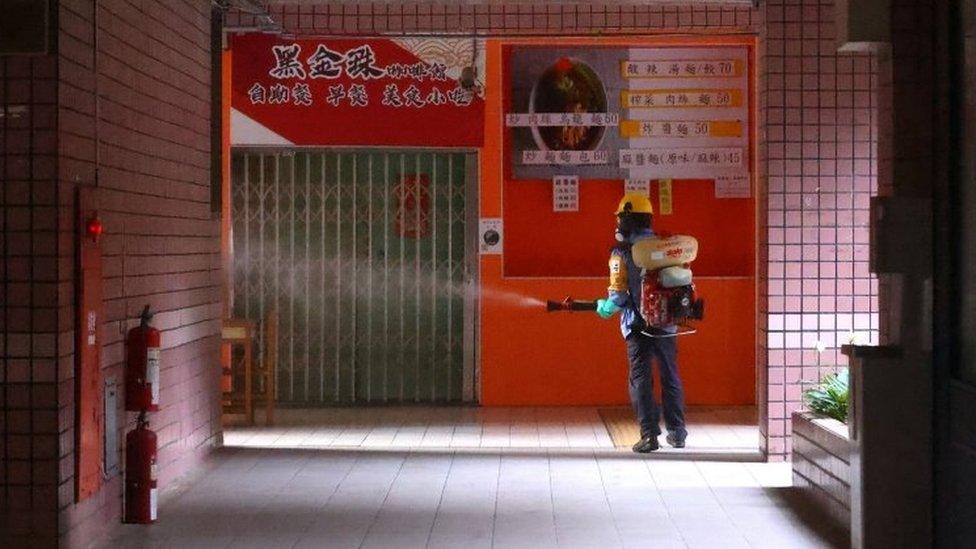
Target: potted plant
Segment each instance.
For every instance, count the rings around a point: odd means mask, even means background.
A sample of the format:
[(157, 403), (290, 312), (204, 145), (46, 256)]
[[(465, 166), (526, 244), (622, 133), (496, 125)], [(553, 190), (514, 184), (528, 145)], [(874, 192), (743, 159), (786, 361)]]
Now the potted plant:
[(850, 528), (850, 462), (851, 444), (847, 425), (849, 400), (849, 374), (846, 368), (835, 373), (826, 375), (813, 387), (803, 393), (805, 409), (794, 412), (792, 416), (792, 463), (794, 486), (833, 518), (837, 527)]
[(836, 373), (826, 375), (816, 387), (808, 390), (804, 393), (804, 400), (809, 410), (819, 415), (835, 419), (843, 423), (847, 422), (849, 395), (849, 372), (846, 368)]

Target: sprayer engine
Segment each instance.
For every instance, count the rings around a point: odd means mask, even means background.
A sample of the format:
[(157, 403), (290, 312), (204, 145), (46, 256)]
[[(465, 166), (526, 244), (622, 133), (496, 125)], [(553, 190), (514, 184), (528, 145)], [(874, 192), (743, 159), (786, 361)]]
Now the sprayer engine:
[(681, 325), (690, 320), (702, 320), (704, 312), (704, 301), (698, 298), (692, 280), (692, 272), (688, 265), (697, 258), (698, 244), (696, 238), (685, 235), (674, 235), (669, 237), (644, 239), (634, 244), (633, 251), (634, 261), (642, 270), (640, 313), (650, 331), (660, 332), (674, 325)]
[(648, 327), (653, 330), (663, 330), (671, 326), (682, 324), (689, 320), (701, 320), (704, 315), (704, 301), (698, 298), (694, 286), (691, 282), (691, 270), (679, 267), (672, 267), (663, 269), (645, 272), (642, 278), (640, 312)]

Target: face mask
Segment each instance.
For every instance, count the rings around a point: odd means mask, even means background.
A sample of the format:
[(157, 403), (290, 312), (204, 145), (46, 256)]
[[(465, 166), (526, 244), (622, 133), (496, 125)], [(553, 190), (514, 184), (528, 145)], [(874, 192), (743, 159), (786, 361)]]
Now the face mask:
[(615, 232), (615, 237), (618, 242), (625, 242), (632, 232), (631, 221), (630, 216), (626, 215), (618, 216), (618, 220)]
[(624, 214), (619, 216), (615, 233), (615, 237), (618, 242), (625, 242), (635, 233), (645, 228), (649, 228), (651, 219), (648, 215), (646, 222), (643, 215), (637, 214)]

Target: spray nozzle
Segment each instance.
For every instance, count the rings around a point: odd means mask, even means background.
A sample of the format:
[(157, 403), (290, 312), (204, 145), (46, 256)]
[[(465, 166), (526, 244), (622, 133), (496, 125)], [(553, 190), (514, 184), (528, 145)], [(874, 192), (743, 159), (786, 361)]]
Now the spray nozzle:
[(568, 295), (563, 301), (555, 301), (549, 300), (546, 304), (546, 312), (563, 311), (596, 311), (596, 301), (591, 301), (575, 300)]
[(140, 315), (141, 326), (145, 327), (149, 325), (149, 323), (155, 314), (150, 311), (150, 304), (146, 304), (143, 309)]

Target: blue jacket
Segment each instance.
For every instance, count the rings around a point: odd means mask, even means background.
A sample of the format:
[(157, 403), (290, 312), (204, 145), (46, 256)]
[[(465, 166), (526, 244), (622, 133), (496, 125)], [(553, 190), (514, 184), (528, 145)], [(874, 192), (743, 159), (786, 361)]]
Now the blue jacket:
[(634, 262), (631, 251), (632, 245), (640, 240), (655, 237), (654, 231), (645, 229), (630, 237), (627, 242), (621, 243), (612, 250), (609, 261), (610, 273), (610, 285), (608, 289), (609, 299), (622, 309), (620, 317), (620, 326), (622, 335), (625, 339), (634, 332), (644, 330), (645, 324), (639, 312), (641, 291), (641, 270)]

